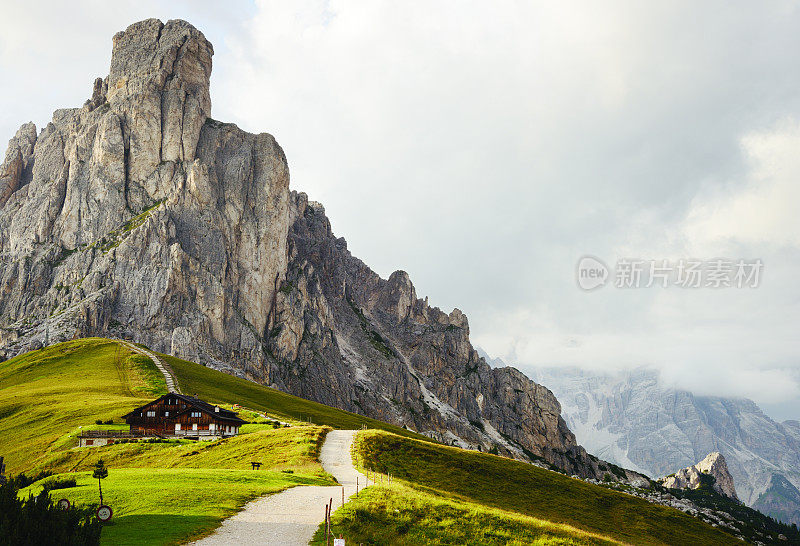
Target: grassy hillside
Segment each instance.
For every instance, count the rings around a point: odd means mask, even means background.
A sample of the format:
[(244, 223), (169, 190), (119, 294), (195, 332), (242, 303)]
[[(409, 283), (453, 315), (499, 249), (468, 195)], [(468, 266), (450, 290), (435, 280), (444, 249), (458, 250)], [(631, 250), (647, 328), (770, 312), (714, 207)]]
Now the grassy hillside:
[[(59, 344), (0, 363), (0, 455), (5, 455), (8, 473), (49, 471), (77, 478), (77, 487), (53, 491), (52, 496), (89, 506), (98, 503), (97, 483), (86, 470), (102, 457), (111, 471), (103, 486), (106, 499), (116, 512), (111, 523), (103, 527), (103, 544), (171, 544), (207, 533), (253, 498), (299, 484), (331, 485), (335, 483), (316, 460), (326, 428), (312, 424), (275, 429), (268, 425), (247, 425), (248, 434), (216, 442), (171, 441), (122, 443), (104, 447), (76, 448), (76, 437), (82, 430), (104, 428), (128, 428), (124, 425), (96, 425), (96, 420), (121, 422), (121, 415), (167, 391), (164, 379), (149, 359), (133, 354), (111, 340), (91, 338)], [(208, 372), (202, 376), (212, 382), (229, 376), (198, 366)], [(43, 482), (63, 477), (58, 475), (33, 484), (24, 494), (40, 490)], [(262, 470), (252, 472), (249, 461), (262, 462)], [(195, 382), (196, 392), (205, 392), (202, 381)], [(294, 408), (302, 408), (304, 400), (294, 399)], [(227, 398), (241, 404), (240, 398)]]
[(214, 370), (198, 364), (167, 355), (160, 355), (169, 364), (176, 376), (179, 387), (186, 394), (196, 394), (203, 399), (216, 402), (237, 404), (265, 412), (280, 419), (305, 421), (338, 429), (351, 430), (365, 428), (385, 430), (403, 436), (429, 441), (430, 439), (405, 429), (376, 420), (307, 400), (243, 379)]
[[(417, 493), (430, 496), (425, 502), (443, 501), (461, 503), (464, 510), (491, 508), (515, 514), (563, 524), (620, 541), (641, 544), (677, 544), (712, 545), (741, 543), (735, 538), (674, 509), (649, 503), (644, 500), (506, 458), (403, 438), (380, 431), (368, 431), (357, 435), (355, 451), (363, 467), (372, 471), (389, 472)], [(370, 543), (369, 537), (359, 530), (359, 518), (347, 519), (345, 512), (337, 521), (352, 539)], [(365, 498), (358, 507), (371, 517), (380, 517), (385, 510), (384, 501), (374, 503)], [(379, 499), (387, 498), (400, 507), (413, 504), (398, 490), (386, 490)], [(399, 522), (386, 531), (402, 535)], [(427, 517), (426, 510), (416, 511), (412, 506), (409, 513)]]
[[(369, 487), (332, 516), (332, 530), (336, 536), (342, 534), (354, 543), (371, 545), (470, 544), (501, 546), (509, 544), (536, 545), (621, 544), (609, 537), (587, 532), (568, 525), (559, 524), (505, 510), (496, 509), (456, 498), (427, 492), (399, 483)], [(326, 544), (322, 525), (311, 543), (318, 546)]]
[(309, 425), (293, 427), (263, 430), (213, 442), (178, 441), (122, 443), (91, 449), (73, 449), (56, 452), (41, 460), (34, 470), (60, 472), (89, 470), (100, 457), (107, 465), (116, 468), (218, 468), (246, 470), (251, 468), (251, 461), (263, 463), (262, 469), (286, 470), (312, 477), (327, 477), (316, 459), (325, 434), (330, 428)]
[(130, 353), (118, 344), (108, 340), (88, 338), (55, 345), (39, 351), (30, 352), (0, 363), (0, 455), (4, 455), (8, 472), (14, 474), (31, 468), (54, 449), (57, 441), (69, 431), (76, 431), (79, 426), (93, 425), (96, 420), (119, 419), (121, 415), (159, 394), (167, 393), (164, 380), (150, 360)]
[[(75, 437), (84, 429), (121, 427), (121, 415), (167, 391), (162, 377), (151, 362), (109, 340), (93, 338), (59, 344), (0, 363), (0, 455), (5, 455), (10, 474), (46, 470), (61, 474), (37, 482), (24, 493), (40, 491), (43, 482), (68, 476), (78, 479), (75, 487), (54, 490), (51, 496), (90, 506), (98, 502), (97, 485), (88, 469), (102, 457), (111, 471), (103, 486), (105, 498), (115, 511), (113, 521), (103, 529), (104, 544), (172, 544), (205, 535), (252, 498), (299, 484), (333, 484), (317, 460), (321, 442), (328, 428), (372, 428), (358, 435), (356, 452), (364, 469), (392, 473), (400, 480), (368, 490), (334, 516), (334, 528), (353, 541), (369, 544), (464, 543), (497, 544), (595, 544), (616, 543), (723, 544), (736, 542), (731, 537), (679, 512), (509, 459), (443, 446), (404, 429), (302, 399), (180, 359), (163, 356), (174, 371), (181, 389), (214, 403), (239, 405), (294, 424), (284, 428), (250, 411), (241, 409), (242, 416), (260, 423), (245, 426), (238, 437), (212, 442), (173, 441), (120, 443), (105, 447), (77, 448)], [(251, 460), (264, 464), (259, 472), (250, 469)], [(94, 424), (114, 419), (117, 424)]]

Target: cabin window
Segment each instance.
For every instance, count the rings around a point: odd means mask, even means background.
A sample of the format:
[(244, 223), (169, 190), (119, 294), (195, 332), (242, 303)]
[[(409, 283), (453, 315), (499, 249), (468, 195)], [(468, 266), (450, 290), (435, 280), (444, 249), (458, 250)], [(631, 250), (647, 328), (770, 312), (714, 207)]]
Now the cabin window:
[(92, 446), (94, 441), (92, 440), (86, 440), (86, 445), (88, 446)]
[(192, 426), (192, 430), (194, 431), (198, 430), (198, 425), (197, 423), (193, 423)]
[(181, 425), (180, 423), (176, 423), (175, 426), (175, 431), (180, 431), (181, 429)]
[(169, 411), (165, 411), (164, 414), (165, 417), (169, 417)]
[(201, 412), (199, 411), (192, 411), (191, 413), (191, 417), (201, 417)]
[(156, 416), (156, 412), (154, 411), (147, 411), (147, 417), (154, 417)]
[(209, 430), (215, 430), (215, 424), (213, 423), (212, 422), (209, 426)]

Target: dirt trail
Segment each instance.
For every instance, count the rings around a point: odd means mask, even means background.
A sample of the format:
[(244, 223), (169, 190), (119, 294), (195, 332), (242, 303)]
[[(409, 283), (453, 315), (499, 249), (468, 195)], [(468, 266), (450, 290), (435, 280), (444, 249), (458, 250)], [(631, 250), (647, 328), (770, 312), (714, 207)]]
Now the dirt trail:
[[(332, 498), (335, 511), (342, 503), (342, 486), (296, 486), (280, 493), (263, 497), (249, 503), (240, 512), (224, 521), (214, 534), (193, 544), (205, 546), (230, 545), (308, 545), (319, 525), (324, 520), (325, 504)], [(355, 431), (333, 430), (327, 434), (320, 453), (320, 461), (327, 472), (333, 475), (345, 489), (345, 500), (355, 492), (357, 478), (362, 489), (366, 478), (356, 470), (352, 464), (351, 447)]]
[(164, 375), (168, 392), (172, 392), (181, 394), (169, 369), (159, 357), (150, 351), (127, 341), (121, 340), (116, 340), (121, 344), (130, 350), (138, 353), (150, 358), (162, 374)]

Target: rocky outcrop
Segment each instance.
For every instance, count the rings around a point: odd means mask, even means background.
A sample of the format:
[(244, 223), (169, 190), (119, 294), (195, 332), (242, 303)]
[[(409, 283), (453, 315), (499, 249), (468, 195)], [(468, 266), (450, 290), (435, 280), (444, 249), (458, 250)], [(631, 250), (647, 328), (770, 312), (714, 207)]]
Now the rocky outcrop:
[(468, 319), (457, 309), (447, 314), (418, 297), (408, 275), (400, 270), (384, 280), (348, 252), (345, 240), (334, 236), (322, 206), (289, 189), (287, 158), (271, 135), (246, 133), (235, 126), (212, 120), (209, 87), (213, 49), (201, 32), (185, 22), (140, 21), (114, 37), (110, 75), (94, 82), (91, 98), (81, 108), (58, 110), (38, 136), (33, 125), (24, 125), (11, 142), (0, 173), (0, 349), (6, 357), (46, 344), (86, 334), (129, 337), (156, 350), (187, 358), (321, 402), (411, 428), (449, 443), (549, 463), (578, 476), (601, 476), (600, 463), (580, 448), (560, 415), (560, 405), (551, 392), (512, 368), (491, 369), (470, 345)]
[(702, 486), (701, 476), (705, 475), (713, 477), (713, 489), (721, 494), (738, 501), (733, 479), (729, 472), (725, 458), (718, 452), (712, 452), (697, 464), (680, 470), (659, 480), (664, 487), (675, 489), (696, 489)]
[(37, 138), (35, 124), (28, 123), (23, 125), (9, 142), (4, 162), (0, 167), (0, 208), (6, 203), (11, 195), (19, 189), (22, 180), (30, 176), (30, 170), (33, 165), (33, 149)]

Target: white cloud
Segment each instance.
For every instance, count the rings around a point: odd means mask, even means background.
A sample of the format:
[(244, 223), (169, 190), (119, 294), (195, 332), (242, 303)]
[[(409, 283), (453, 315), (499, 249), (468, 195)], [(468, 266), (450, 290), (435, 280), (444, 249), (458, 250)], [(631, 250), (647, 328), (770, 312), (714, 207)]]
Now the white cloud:
[(714, 195), (700, 195), (693, 202), (689, 211), (685, 229), (687, 237), (698, 246), (705, 247), (734, 242), (756, 245), (783, 245), (800, 246), (800, 216), (797, 212), (797, 205), (800, 201), (800, 122), (788, 118), (771, 130), (749, 134), (742, 139), (742, 150), (748, 161), (749, 170), (745, 186), (732, 191), (717, 187)]
[[(0, 31), (0, 67), (7, 76), (0, 85), (0, 132), (9, 137), (24, 120), (46, 121), (55, 107), (79, 106), (88, 96), (93, 77), (106, 73), (112, 35), (132, 22), (149, 16), (187, 18), (215, 44), (212, 96), (214, 118), (235, 122), (247, 130), (273, 133), (288, 154), (293, 187), (324, 203), (337, 235), (346, 237), (353, 252), (385, 277), (395, 269), (407, 269), (421, 294), (447, 310), (457, 306), (469, 315), (473, 339), (495, 356), (512, 357), (522, 366), (569, 364), (601, 368), (648, 364), (674, 371), (687, 385), (700, 375), (731, 378), (715, 383), (722, 393), (757, 395), (772, 384), (792, 408), (792, 376), (779, 371), (800, 369), (795, 331), (800, 314), (797, 190), (800, 100), (796, 53), (800, 48), (798, 3), (668, 2), (401, 2), (374, 1), (261, 2), (230, 5), (212, 2), (4, 3)], [(764, 283), (758, 290), (731, 292), (649, 290), (580, 292), (573, 277), (577, 258), (592, 253), (612, 263), (619, 257), (761, 257), (765, 263)]]
[[(741, 380), (766, 369), (797, 366), (798, 347), (783, 316), (797, 316), (797, 289), (792, 279), (800, 259), (779, 249), (768, 252), (757, 241), (781, 242), (791, 230), (784, 214), (774, 215), (774, 203), (793, 203), (770, 163), (787, 160), (794, 142), (760, 144), (752, 130), (800, 113), (792, 53), (800, 44), (793, 25), (799, 21), (795, 4), (772, 4), (772, 11), (724, 4), (560, 3), (331, 2), (296, 5), (262, 0), (246, 34), (234, 37), (238, 78), (225, 82), (216, 99), (243, 127), (275, 133), (289, 156), (293, 186), (324, 202), (337, 234), (347, 237), (352, 251), (385, 276), (399, 267), (410, 272), (419, 292), (446, 309), (457, 306), (469, 314), (473, 339), (493, 354), (525, 366), (567, 364), (605, 369), (648, 364), (675, 371), (687, 386), (699, 386), (697, 368), (736, 379), (715, 382), (722, 393), (758, 395), (764, 383)], [(739, 251), (768, 260), (765, 286), (754, 293), (615, 291), (586, 294), (574, 287), (573, 268), (578, 257), (590, 252), (611, 260), (631, 254), (646, 258), (691, 256), (701, 242), (711, 258), (718, 251)], [(764, 228), (725, 225), (722, 211), (711, 220), (717, 232), (695, 224), (702, 206), (721, 211), (737, 199), (746, 206), (753, 186), (775, 186), (759, 205)], [(736, 247), (718, 245), (718, 236), (740, 236)], [(765, 372), (764, 379), (794, 386), (788, 379)]]

